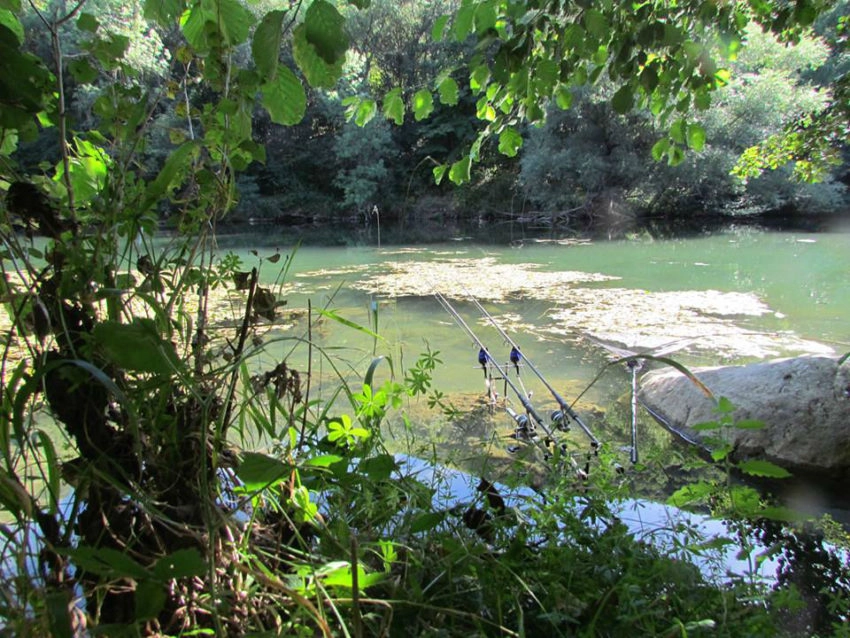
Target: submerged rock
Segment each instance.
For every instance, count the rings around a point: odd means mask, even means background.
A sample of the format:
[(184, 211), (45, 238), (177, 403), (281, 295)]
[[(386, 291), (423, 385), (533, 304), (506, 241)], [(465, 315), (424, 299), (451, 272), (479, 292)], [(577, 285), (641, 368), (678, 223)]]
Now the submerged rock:
[[(731, 429), (723, 435), (734, 448), (733, 459), (758, 458), (772, 461), (794, 473), (819, 475), (836, 479), (850, 478), (850, 361), (820, 356), (807, 357), (773, 360), (749, 365), (695, 369), (694, 374), (717, 397), (727, 397), (736, 408), (732, 415), (735, 421), (760, 420), (766, 425), (760, 429)], [(715, 411), (715, 401), (708, 397), (690, 380), (676, 370), (666, 369), (648, 373), (641, 381), (640, 399), (658, 421), (690, 442), (704, 444), (708, 438), (718, 436), (718, 431), (694, 429), (697, 424), (718, 420), (719, 416)]]

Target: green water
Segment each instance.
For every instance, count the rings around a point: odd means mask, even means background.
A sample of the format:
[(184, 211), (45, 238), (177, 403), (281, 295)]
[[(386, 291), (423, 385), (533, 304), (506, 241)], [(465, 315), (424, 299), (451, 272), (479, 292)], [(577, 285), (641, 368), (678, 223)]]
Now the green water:
[[(281, 255), (293, 257), (283, 280), (280, 261), (275, 266), (266, 261), (276, 250), (250, 247), (275, 243), (268, 232), (261, 238), (237, 238), (245, 268), (261, 264), (261, 278), (287, 300), (286, 310), (302, 312), (287, 328), (272, 327), (265, 336), (267, 346), (257, 361), (266, 368), (283, 358), (302, 370), (306, 370), (308, 325), (304, 311), (309, 301), (315, 320), (320, 308), (330, 309), (346, 321), (376, 330), (380, 340), (328, 318), (312, 323), (312, 378), (326, 380), (331, 388), (338, 373), (357, 384), (375, 355), (389, 356), (396, 373), (411, 366), (426, 346), (440, 353), (443, 363), (435, 372), (434, 385), (461, 406), (472, 405), (484, 395), (484, 375), (477, 361), (478, 348), (432, 296), (433, 291), (443, 292), (499, 362), (507, 366), (509, 348), (468, 300), (469, 291), (479, 298), (549, 382), (569, 402), (582, 395), (575, 407), (601, 438), (622, 449), (629, 444), (627, 399), (632, 377), (623, 365), (608, 365), (612, 355), (588, 336), (615, 346), (651, 351), (674, 341), (677, 345), (671, 357), (688, 366), (743, 363), (769, 357), (850, 352), (850, 233), (780, 233), (745, 229), (721, 232), (697, 238), (656, 240), (646, 237), (617, 241), (566, 242), (526, 240), (520, 245), (502, 246), (462, 241), (407, 247), (299, 247), (280, 246)], [(547, 415), (558, 404), (526, 367), (519, 376), (539, 413)], [(448, 449), (461, 440), (438, 416), (418, 413), (423, 428)], [(512, 424), (503, 413), (472, 430), (486, 448), (489, 430), (509, 431)], [(666, 446), (664, 436), (648, 416), (640, 415), (641, 440)], [(499, 392), (521, 411), (518, 400), (509, 387), (499, 384)], [(338, 370), (331, 370), (323, 348), (337, 361)], [(390, 366), (382, 364), (378, 372), (388, 377)], [(580, 445), (581, 432), (570, 435)], [(325, 391), (317, 381), (314, 392)]]

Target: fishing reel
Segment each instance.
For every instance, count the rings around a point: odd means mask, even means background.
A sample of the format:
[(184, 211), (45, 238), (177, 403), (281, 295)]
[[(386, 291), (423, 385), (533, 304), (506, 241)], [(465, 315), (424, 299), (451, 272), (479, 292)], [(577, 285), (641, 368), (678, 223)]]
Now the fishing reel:
[(562, 410), (556, 410), (551, 413), (550, 418), (552, 423), (554, 427), (563, 432), (569, 432), (570, 430), (569, 420)]

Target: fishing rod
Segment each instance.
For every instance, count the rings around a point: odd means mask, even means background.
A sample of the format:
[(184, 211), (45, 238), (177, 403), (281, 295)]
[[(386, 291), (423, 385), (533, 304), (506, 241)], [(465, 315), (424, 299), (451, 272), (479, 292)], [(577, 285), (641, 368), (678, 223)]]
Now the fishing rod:
[[(479, 362), (483, 365), (492, 364), (508, 385), (518, 397), (523, 407), (537, 425), (539, 425), (550, 439), (554, 440), (553, 434), (546, 425), (544, 421), (531, 404), (528, 399), (510, 379), (504, 370), (490, 355), (483, 343), (442, 293), (437, 292), (433, 294), (455, 321), (468, 335), (479, 348)], [(511, 417), (520, 425), (522, 417), (518, 418)]]
[(517, 368), (518, 375), (520, 360), (524, 360), (527, 365), (546, 387), (555, 399), (561, 409), (561, 418), (567, 416), (573, 419), (584, 432), (589, 439), (592, 447), (596, 449), (600, 446), (600, 442), (593, 434), (589, 428), (563, 398), (543, 376), (530, 360), (522, 354), (519, 347), (501, 327), (492, 316), (480, 303), (475, 297), (467, 293), (471, 300), (486, 319), (495, 327), (507, 344), (511, 346), (510, 360)]
[[(434, 292), (434, 295), (443, 307), (479, 348), (479, 363), (486, 367), (488, 363), (493, 365), (497, 371), (517, 396), (526, 412), (543, 431), (546, 435), (546, 441), (541, 447), (545, 457), (551, 454), (547, 444), (556, 444), (556, 440), (551, 430), (546, 426), (545, 422), (532, 406), (528, 399), (509, 378), (505, 371), (490, 355), (486, 347), (444, 295), (439, 292)], [(518, 431), (529, 433), (529, 438), (533, 438), (530, 432), (528, 416), (517, 413), (506, 405), (506, 412), (516, 422)], [(559, 449), (569, 460), (571, 466), (580, 478), (587, 479), (588, 469), (582, 470), (571, 455), (567, 454), (566, 445), (562, 444)]]
[(630, 460), (633, 465), (638, 463), (637, 432), (637, 419), (638, 405), (637, 382), (637, 374), (641, 366), (640, 360), (635, 359), (628, 361), (627, 366), (630, 370), (632, 375), (631, 384), (631, 443)]

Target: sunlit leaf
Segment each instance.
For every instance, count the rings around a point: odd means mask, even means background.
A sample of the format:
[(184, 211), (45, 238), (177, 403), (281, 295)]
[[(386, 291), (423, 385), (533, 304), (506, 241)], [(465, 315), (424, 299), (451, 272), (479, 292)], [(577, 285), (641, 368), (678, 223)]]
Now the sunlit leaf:
[(455, 80), (451, 77), (447, 76), (440, 81), (437, 87), (439, 94), (441, 104), (452, 106), (458, 104), (459, 93), (459, 89)]
[(344, 59), (343, 54), (333, 62), (329, 63), (319, 55), (315, 47), (307, 38), (307, 29), (303, 23), (294, 30), (292, 38), (292, 50), (294, 59), (310, 85), (316, 88), (332, 88), (342, 75)]
[(452, 164), (449, 173), (449, 180), (458, 185), (469, 181), (471, 169), (471, 158), (467, 155)]
[(507, 127), (499, 134), (499, 143), (498, 147), (500, 152), (509, 157), (515, 157), (523, 142), (522, 136), (512, 127)]
[(696, 151), (701, 151), (705, 145), (706, 139), (706, 133), (703, 127), (698, 124), (689, 124), (687, 127), (687, 143), (690, 148)]
[(431, 31), (431, 37), (434, 42), (441, 42), (445, 36), (446, 28), (449, 19), (449, 15), (442, 15), (436, 19)]
[(273, 122), (284, 125), (295, 125), (302, 120), (306, 111), (307, 102), (306, 93), (300, 81), (286, 65), (279, 65), (274, 78), (262, 85), (262, 104), (267, 110)]
[(439, 185), (442, 181), (446, 173), (449, 169), (448, 165), (443, 164), (433, 167), (432, 171), (435, 181), (435, 183)]
[(573, 94), (566, 85), (559, 85), (555, 92), (555, 99), (558, 107), (564, 110), (571, 108), (573, 99)]
[(415, 93), (413, 100), (414, 120), (420, 121), (428, 117), (432, 112), (434, 107), (432, 93), (427, 89), (421, 89)]
[(387, 93), (384, 97), (382, 112), (387, 119), (391, 120), (397, 125), (401, 125), (404, 120), (405, 107), (400, 87), (396, 87)]

